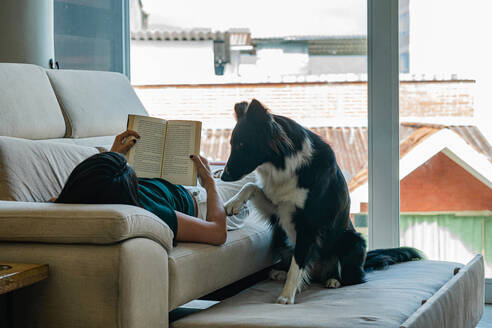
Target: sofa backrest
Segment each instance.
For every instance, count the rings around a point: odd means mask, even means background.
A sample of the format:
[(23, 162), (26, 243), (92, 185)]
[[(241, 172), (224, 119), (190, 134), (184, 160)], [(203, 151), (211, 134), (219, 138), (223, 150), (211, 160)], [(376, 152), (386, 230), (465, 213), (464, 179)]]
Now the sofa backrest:
[(123, 132), (126, 128), (128, 114), (148, 115), (145, 109), (125, 76), (119, 73), (94, 71), (68, 70), (47, 70), (47, 75), (50, 80), (66, 120), (67, 130), (65, 137), (72, 138), (82, 138), (113, 135)]
[[(30, 139), (51, 139), (62, 138), (82, 141), (72, 143), (79, 143), (94, 146), (100, 146), (96, 143), (101, 139), (107, 146), (107, 140), (99, 136), (113, 136), (124, 131), (126, 127), (128, 114), (148, 115), (145, 109), (125, 76), (119, 73), (95, 71), (69, 70), (46, 70), (36, 65), (7, 63), (0, 63), (0, 136), (6, 136)], [(85, 143), (82, 139), (88, 139)]]
[(7, 136), (32, 139), (62, 138), (65, 134), (66, 126), (61, 110), (49, 80), (44, 69), (36, 65), (24, 64), (16, 64), (0, 63), (0, 135)]
[(66, 179), (74, 167), (87, 157), (98, 152), (97, 146), (109, 149), (116, 134), (123, 132), (126, 128), (128, 114), (148, 115), (126, 77), (118, 73), (93, 71), (61, 70), (46, 70), (36, 65), (24, 64), (0, 63), (0, 200), (35, 201), (45, 201), (59, 193)]

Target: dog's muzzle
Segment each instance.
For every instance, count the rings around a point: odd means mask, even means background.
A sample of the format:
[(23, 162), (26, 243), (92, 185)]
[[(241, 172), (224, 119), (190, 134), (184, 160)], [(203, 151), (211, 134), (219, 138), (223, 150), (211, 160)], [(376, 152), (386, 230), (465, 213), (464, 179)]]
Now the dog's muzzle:
[(225, 166), (227, 167), (225, 167), (221, 176), (221, 180), (224, 181), (228, 182), (233, 181), (232, 177), (230, 176), (229, 171), (227, 165)]

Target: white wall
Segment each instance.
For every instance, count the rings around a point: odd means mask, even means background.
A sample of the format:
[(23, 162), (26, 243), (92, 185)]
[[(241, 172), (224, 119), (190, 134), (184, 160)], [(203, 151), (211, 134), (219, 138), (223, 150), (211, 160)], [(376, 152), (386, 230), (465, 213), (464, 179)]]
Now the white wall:
[(143, 29), (142, 22), (142, 12), (139, 4), (139, 0), (130, 0), (129, 5), (130, 10), (129, 14), (130, 18), (130, 31), (138, 31)]
[(130, 57), (131, 65), (131, 83), (135, 85), (182, 83), (190, 84), (195, 83), (206, 83), (215, 78), (214, 65), (213, 41), (138, 41), (132, 40)]
[(309, 61), (308, 70), (309, 74), (335, 74), (352, 73), (356, 74), (367, 73), (367, 56), (357, 56), (310, 56)]

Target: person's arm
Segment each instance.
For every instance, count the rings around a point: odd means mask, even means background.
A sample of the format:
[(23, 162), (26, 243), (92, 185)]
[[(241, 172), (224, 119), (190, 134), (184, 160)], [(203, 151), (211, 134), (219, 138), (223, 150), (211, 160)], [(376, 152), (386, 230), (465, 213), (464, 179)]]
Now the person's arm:
[(200, 184), (207, 190), (207, 220), (205, 221), (176, 211), (178, 222), (178, 230), (176, 238), (177, 241), (202, 242), (217, 245), (225, 243), (227, 236), (226, 215), (223, 204), (217, 192), (215, 183), (207, 161), (204, 157), (193, 156), (191, 158), (197, 167)]
[(176, 240), (180, 242), (197, 242), (210, 244), (218, 246), (224, 244), (227, 238), (227, 231), (221, 227), (221, 225), (211, 221), (207, 221), (176, 211), (178, 222), (178, 224)]

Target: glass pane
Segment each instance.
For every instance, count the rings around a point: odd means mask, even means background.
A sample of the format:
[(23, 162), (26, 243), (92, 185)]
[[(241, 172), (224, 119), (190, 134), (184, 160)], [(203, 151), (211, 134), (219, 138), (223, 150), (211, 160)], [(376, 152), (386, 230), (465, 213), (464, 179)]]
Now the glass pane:
[(302, 3), (292, 1), (282, 2), (282, 14), (278, 15), (278, 4), (255, 0), (242, 5), (223, 0), (166, 2), (154, 0), (130, 1), (131, 33), (131, 76), (133, 85), (150, 115), (171, 119), (198, 119), (203, 122), (202, 153), (215, 162), (225, 162), (230, 154), (229, 141), (234, 123), (233, 108), (235, 103), (256, 98), (268, 107), (272, 113), (289, 117), (320, 135), (332, 146), (351, 193), (352, 205), (351, 215), (358, 229), (367, 237), (367, 82), (366, 69), (367, 63), (366, 0), (334, 1), (309, 0)]
[(428, 1), (400, 0), (400, 225), (400, 245), (413, 246), (421, 250), (431, 259), (467, 263), (476, 254), (484, 254), (486, 277), (492, 278), (492, 153), (491, 140), (492, 134), (489, 95), (490, 77), (481, 58), (486, 52), (482, 45), (488, 20), (480, 19), (481, 12), (489, 12), (491, 4), (484, 1), (434, 0)]
[(118, 0), (54, 0), (55, 57), (62, 69), (80, 69), (124, 72), (125, 62), (124, 64), (125, 52), (123, 39), (127, 37), (124, 33), (124, 1)]

